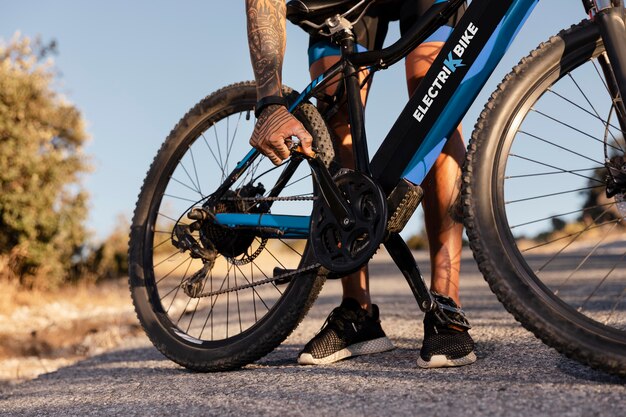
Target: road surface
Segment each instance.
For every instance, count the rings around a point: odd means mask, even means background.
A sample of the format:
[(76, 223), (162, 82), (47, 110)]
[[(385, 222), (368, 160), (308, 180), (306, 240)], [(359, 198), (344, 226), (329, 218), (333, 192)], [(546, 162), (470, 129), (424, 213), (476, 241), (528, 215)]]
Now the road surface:
[[(418, 309), (406, 283), (383, 253), (370, 264), (373, 300), (380, 306), (384, 329), (398, 348), (390, 352), (352, 359), (331, 365), (316, 367), (297, 366), (295, 358), (305, 342), (319, 329), (328, 313), (339, 302), (340, 284), (329, 280), (309, 315), (296, 331), (275, 351), (256, 363), (234, 372), (209, 374), (192, 373), (169, 361), (151, 346), (145, 337), (133, 339), (117, 350), (91, 358), (28, 382), (4, 389), (0, 394), (0, 414), (20, 416), (151, 416), (155, 415), (216, 416), (234, 415), (355, 416), (375, 415), (390, 416), (472, 416), (491, 415), (514, 416), (626, 416), (626, 381), (588, 368), (564, 357), (543, 344), (513, 320), (489, 291), (468, 252), (463, 259), (462, 301), (473, 326), (472, 334), (476, 341), (478, 361), (472, 366), (452, 369), (424, 370), (417, 368), (415, 364), (422, 338), (421, 313)], [(427, 259), (419, 255), (425, 274), (429, 273)]]

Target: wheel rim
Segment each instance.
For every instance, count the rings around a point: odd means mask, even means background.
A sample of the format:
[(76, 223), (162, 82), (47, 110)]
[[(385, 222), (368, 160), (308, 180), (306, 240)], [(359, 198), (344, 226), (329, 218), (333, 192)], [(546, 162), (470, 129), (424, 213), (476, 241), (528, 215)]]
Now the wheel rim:
[[(185, 344), (216, 348), (243, 338), (264, 322), (294, 288), (293, 282), (288, 285), (267, 284), (214, 296), (197, 298), (188, 297), (181, 287), (182, 283), (202, 267), (202, 263), (191, 258), (188, 253), (179, 253), (171, 244), (170, 235), (174, 224), (179, 220), (190, 223), (183, 214), (215, 190), (240, 159), (249, 149), (248, 140), (255, 122), (252, 110), (255, 99), (247, 97), (237, 105), (204, 118), (195, 129), (187, 134), (184, 141), (169, 159), (158, 185), (150, 209), (148, 223), (157, 226), (146, 228), (144, 246), (144, 275), (151, 305), (163, 327)], [(251, 246), (243, 252), (239, 248), (227, 257), (219, 253), (214, 267), (202, 281), (201, 290), (206, 293), (252, 283), (273, 276), (275, 266), (285, 271), (302, 265), (306, 240), (269, 239), (267, 243), (261, 238), (253, 237)], [(266, 185), (265, 196), (284, 167), (275, 169), (268, 159), (260, 156), (231, 189), (241, 191), (242, 186), (254, 179), (254, 184), (260, 181)], [(285, 195), (312, 196), (309, 167), (302, 163), (284, 190), (293, 192)], [(312, 202), (279, 202), (272, 204), (271, 213), (309, 215)], [(193, 236), (200, 242), (200, 234), (196, 231)], [(240, 246), (249, 236), (238, 240)]]
[(621, 343), (626, 343), (626, 234), (625, 212), (618, 211), (616, 202), (602, 197), (605, 190), (603, 144), (605, 136), (610, 151), (623, 157), (626, 145), (610, 101), (597, 54), (581, 65), (573, 64), (574, 69), (558, 67), (543, 80), (539, 80), (527, 93), (510, 121), (498, 159), (498, 168), (494, 173), (497, 185), (496, 200), (496, 215), (498, 228), (505, 231), (501, 235), (512, 244), (511, 257), (526, 282), (543, 301), (559, 314), (592, 332)]

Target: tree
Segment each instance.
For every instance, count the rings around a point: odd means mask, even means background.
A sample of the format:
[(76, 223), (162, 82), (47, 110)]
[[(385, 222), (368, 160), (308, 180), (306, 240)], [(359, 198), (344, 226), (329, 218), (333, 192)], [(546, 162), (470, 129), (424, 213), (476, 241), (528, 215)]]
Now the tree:
[(87, 237), (84, 223), (87, 212), (87, 195), (81, 183), (81, 175), (90, 169), (82, 150), (87, 137), (83, 119), (78, 109), (53, 90), (54, 72), (52, 61), (46, 57), (55, 44), (45, 45), (17, 35), (6, 44), (0, 43), (0, 273), (28, 286), (54, 286), (69, 279), (73, 258)]

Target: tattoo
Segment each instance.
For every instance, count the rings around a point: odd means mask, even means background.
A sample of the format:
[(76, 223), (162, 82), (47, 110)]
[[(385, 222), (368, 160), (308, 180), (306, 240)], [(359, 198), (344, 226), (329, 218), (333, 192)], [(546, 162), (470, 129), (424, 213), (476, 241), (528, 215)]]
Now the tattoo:
[(257, 97), (260, 98), (271, 95), (281, 95), (282, 77), (282, 67), (286, 42), (286, 5), (284, 0), (246, 0), (248, 41), (253, 69), (257, 85)]

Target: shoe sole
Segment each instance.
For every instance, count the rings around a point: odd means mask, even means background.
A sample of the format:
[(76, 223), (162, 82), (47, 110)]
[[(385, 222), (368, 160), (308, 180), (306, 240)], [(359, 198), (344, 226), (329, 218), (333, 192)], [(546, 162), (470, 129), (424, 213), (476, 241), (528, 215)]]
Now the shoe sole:
[(379, 338), (354, 344), (323, 358), (315, 358), (309, 353), (300, 354), (298, 358), (298, 363), (302, 365), (320, 365), (333, 363), (349, 357), (370, 354), (379, 353), (391, 350), (395, 348), (392, 342), (386, 337)]
[(425, 361), (420, 357), (418, 357), (417, 364), (420, 368), (431, 368), (454, 367), (463, 366), (471, 364), (475, 362), (477, 358), (474, 352), (470, 352), (469, 354), (463, 357), (455, 359), (450, 359), (444, 355), (433, 355), (429, 361)]

